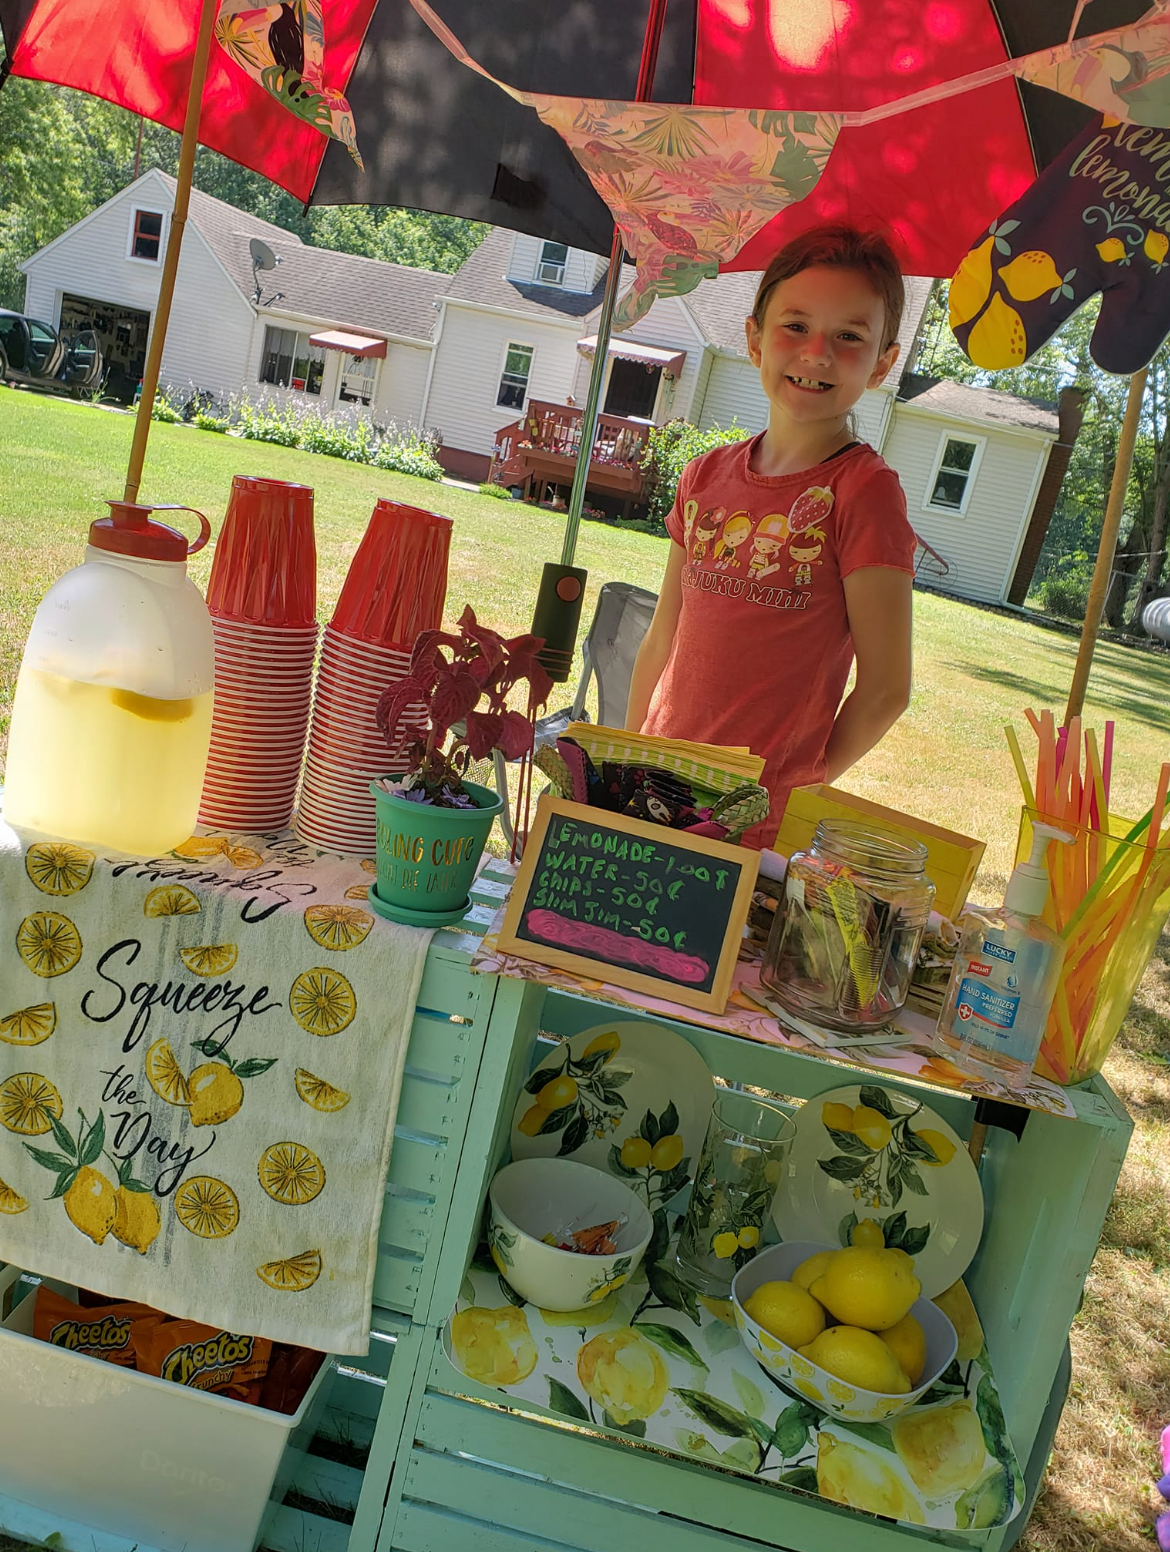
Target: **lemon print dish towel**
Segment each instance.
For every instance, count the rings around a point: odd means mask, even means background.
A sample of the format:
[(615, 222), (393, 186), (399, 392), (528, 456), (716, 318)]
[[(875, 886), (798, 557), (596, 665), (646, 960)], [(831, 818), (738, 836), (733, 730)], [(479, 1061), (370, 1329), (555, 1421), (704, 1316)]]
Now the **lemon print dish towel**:
[(0, 1261), (213, 1326), (339, 1353), (366, 1352), (379, 1225), (404, 1063), (430, 932), (385, 921), (367, 908), (373, 864), (320, 853), (285, 834), (275, 837), (196, 835), (169, 856), (142, 861), (14, 831), (0, 822)]

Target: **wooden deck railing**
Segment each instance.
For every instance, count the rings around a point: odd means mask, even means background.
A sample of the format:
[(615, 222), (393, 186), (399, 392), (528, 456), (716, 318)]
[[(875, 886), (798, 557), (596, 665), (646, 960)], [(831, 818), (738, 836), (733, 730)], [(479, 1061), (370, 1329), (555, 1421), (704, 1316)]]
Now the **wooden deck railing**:
[[(582, 411), (574, 407), (532, 400), (521, 418), (498, 431), (490, 478), (497, 483), (506, 484), (525, 480), (534, 460), (524, 454), (545, 454), (577, 461), (581, 445)], [(603, 414), (598, 419), (590, 456), (591, 468), (597, 467), (599, 471), (638, 471), (650, 428), (644, 422)]]

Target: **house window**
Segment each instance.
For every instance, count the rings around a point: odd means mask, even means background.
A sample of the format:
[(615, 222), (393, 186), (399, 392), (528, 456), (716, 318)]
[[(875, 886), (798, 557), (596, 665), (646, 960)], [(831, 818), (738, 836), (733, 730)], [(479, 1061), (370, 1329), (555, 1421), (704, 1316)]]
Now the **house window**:
[(567, 245), (553, 242), (544, 242), (537, 270), (537, 278), (540, 283), (557, 286), (563, 285), (568, 251)]
[(162, 213), (137, 208), (134, 213), (130, 250), (130, 257), (153, 262), (157, 262), (160, 256), (163, 217)]
[(348, 356), (345, 361), (338, 395), (339, 401), (370, 406), (374, 400), (379, 360), (372, 357)]
[(324, 349), (310, 344), (308, 334), (291, 330), (266, 326), (259, 382), (292, 389), (312, 395), (320, 395), (325, 357)]
[(534, 352), (534, 347), (509, 342), (507, 349), (496, 402), (500, 406), (522, 410), (525, 400)]
[(928, 485), (924, 507), (962, 515), (966, 511), (984, 443), (982, 438), (957, 437), (944, 434), (941, 440), (935, 467)]

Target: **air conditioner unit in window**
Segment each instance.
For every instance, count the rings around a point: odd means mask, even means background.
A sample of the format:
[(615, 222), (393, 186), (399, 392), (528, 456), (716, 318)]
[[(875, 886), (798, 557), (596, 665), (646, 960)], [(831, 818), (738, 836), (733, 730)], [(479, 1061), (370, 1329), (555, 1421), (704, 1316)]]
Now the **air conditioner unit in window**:
[(562, 285), (564, 276), (564, 264), (542, 261), (538, 266), (538, 279), (543, 283), (555, 285)]

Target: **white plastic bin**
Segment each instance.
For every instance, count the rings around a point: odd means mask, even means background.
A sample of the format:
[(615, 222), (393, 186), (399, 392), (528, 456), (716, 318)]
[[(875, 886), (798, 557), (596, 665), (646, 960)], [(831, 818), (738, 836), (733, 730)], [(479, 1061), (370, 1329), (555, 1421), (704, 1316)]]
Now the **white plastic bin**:
[[(0, 1327), (0, 1434), (0, 1494), (169, 1552), (252, 1552), (285, 1449), (296, 1431), (303, 1443), (327, 1394), (328, 1360), (323, 1364), (295, 1414), (285, 1415), (209, 1394), (37, 1341), (32, 1335), (34, 1297), (32, 1292), (7, 1315)], [(0, 1267), (0, 1300), (18, 1272)]]

